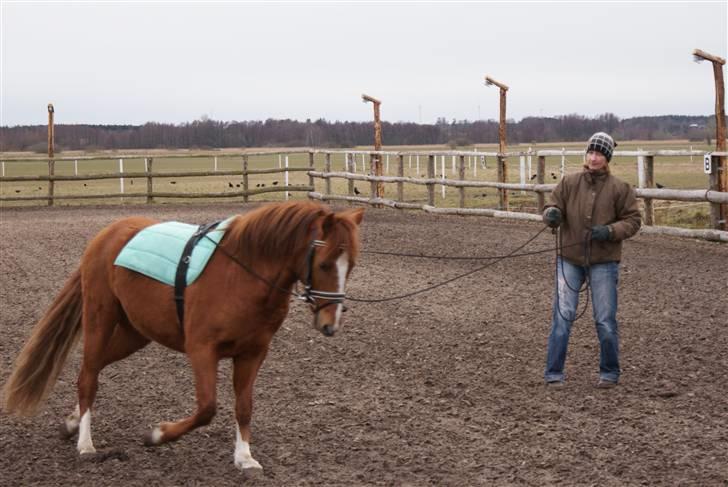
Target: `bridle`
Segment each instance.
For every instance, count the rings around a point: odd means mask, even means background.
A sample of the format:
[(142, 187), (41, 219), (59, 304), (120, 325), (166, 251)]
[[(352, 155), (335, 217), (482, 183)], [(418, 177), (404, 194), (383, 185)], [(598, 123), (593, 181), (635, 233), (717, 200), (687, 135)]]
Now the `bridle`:
[[(303, 293), (297, 293), (296, 297), (302, 301), (310, 305), (314, 314), (315, 314), (330, 305), (342, 304), (346, 298), (346, 293), (332, 292), (313, 289), (312, 281), (313, 277), (313, 267), (315, 251), (315, 247), (324, 247), (327, 245), (325, 241), (313, 239), (309, 245), (306, 258), (307, 266), (305, 279), (300, 279), (304, 289)], [(322, 305), (316, 305), (316, 299), (325, 299), (329, 301)]]
[[(313, 238), (310, 243), (307, 250), (306, 261), (307, 266), (304, 279), (298, 279), (303, 285), (304, 289), (302, 293), (280, 287), (257, 273), (248, 265), (243, 262), (234, 255), (228, 252), (216, 242), (205, 235), (207, 239), (215, 244), (216, 248), (254, 277), (262, 281), (271, 288), (287, 294), (290, 294), (309, 305), (313, 313), (316, 314), (327, 306), (331, 305), (342, 304), (343, 311), (346, 311), (346, 307), (343, 303), (346, 298), (346, 293), (332, 292), (313, 289), (312, 281), (313, 277), (313, 264), (316, 247), (324, 247), (328, 244), (324, 241)], [(325, 299), (329, 301), (321, 305), (317, 305), (317, 299)]]

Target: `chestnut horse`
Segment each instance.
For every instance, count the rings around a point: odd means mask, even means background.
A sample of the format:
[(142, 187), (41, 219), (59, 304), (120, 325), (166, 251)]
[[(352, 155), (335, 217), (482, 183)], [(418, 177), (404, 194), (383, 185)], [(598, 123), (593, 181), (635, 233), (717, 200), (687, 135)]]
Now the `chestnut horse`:
[(237, 429), (234, 456), (234, 464), (242, 469), (263, 467), (251, 456), (250, 445), (253, 385), (272, 338), (286, 317), (294, 287), (299, 280), (304, 283), (307, 299), (313, 309), (313, 327), (330, 337), (340, 327), (345, 285), (359, 251), (359, 229), (364, 209), (348, 210), (336, 213), (321, 204), (304, 201), (267, 205), (233, 218), (203, 273), (185, 291), (183, 323), (179, 323), (172, 287), (133, 271), (114, 265), (115, 258), (127, 242), (140, 230), (157, 222), (143, 217), (124, 218), (106, 227), (89, 244), (78, 267), (36, 326), (17, 359), (15, 367), (3, 391), (5, 410), (12, 413), (33, 414), (52, 388), (69, 352), (83, 332), (83, 357), (77, 384), (78, 402), (73, 413), (66, 418), (62, 428), (69, 437), (78, 432), (77, 450), (82, 455), (95, 452), (91, 436), (91, 410), (97, 390), (99, 374), (104, 367), (128, 356), (153, 341), (187, 355), (194, 374), (197, 408), (191, 416), (175, 422), (161, 422), (146, 435), (145, 444), (157, 445), (176, 440), (193, 429), (210, 423), (216, 411), (216, 373), (219, 359), (232, 357)]

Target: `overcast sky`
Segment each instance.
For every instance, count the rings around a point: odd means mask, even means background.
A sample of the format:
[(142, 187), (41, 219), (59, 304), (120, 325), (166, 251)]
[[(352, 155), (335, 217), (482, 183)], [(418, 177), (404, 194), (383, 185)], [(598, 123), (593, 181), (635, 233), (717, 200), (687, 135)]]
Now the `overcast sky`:
[(714, 111), (714, 84), (711, 63), (694, 64), (691, 53), (695, 47), (726, 59), (728, 46), (728, 0), (709, 2), (614, 2), (346, 3), (298, 2), (272, 3), (16, 2), (2, 0), (1, 125), (45, 124), (47, 102), (56, 105), (56, 123), (139, 124), (150, 121), (180, 123), (206, 116), (218, 120), (260, 120), (268, 118), (317, 119), (362, 121), (372, 119), (372, 106), (361, 103), (362, 92), (381, 99), (383, 120), (432, 123), (439, 117), (474, 120), (498, 118), (498, 89), (484, 86), (485, 74), (508, 85), (508, 118), (575, 113), (592, 116), (610, 111), (620, 117), (672, 114), (707, 115)]

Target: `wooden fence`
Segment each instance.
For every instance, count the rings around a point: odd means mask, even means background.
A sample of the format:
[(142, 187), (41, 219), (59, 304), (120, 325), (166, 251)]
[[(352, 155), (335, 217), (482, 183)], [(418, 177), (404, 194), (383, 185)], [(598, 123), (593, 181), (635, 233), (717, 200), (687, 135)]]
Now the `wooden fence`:
[[(52, 159), (44, 158), (3, 158), (2, 162), (48, 162), (48, 175), (36, 176), (0, 176), (0, 183), (11, 182), (48, 182), (48, 191), (46, 195), (25, 196), (1, 196), (0, 201), (46, 201), (51, 207), (55, 200), (78, 199), (138, 198), (146, 196), (147, 203), (153, 203), (156, 198), (225, 198), (242, 197), (246, 203), (251, 196), (269, 193), (310, 192), (315, 190), (313, 178), (309, 176), (308, 186), (292, 186), (285, 184), (279, 187), (249, 188), (249, 176), (259, 174), (272, 174), (279, 173), (287, 175), (291, 172), (309, 172), (313, 167), (313, 153), (309, 151), (309, 166), (262, 169), (248, 169), (249, 157), (296, 154), (302, 151), (279, 151), (275, 152), (253, 152), (238, 154), (205, 155), (195, 154), (166, 154), (160, 157), (167, 159), (179, 159), (214, 158), (217, 166), (217, 157), (239, 159), (241, 166), (241, 170), (216, 171), (193, 171), (153, 172), (154, 155), (122, 155), (110, 157), (56, 157)], [(216, 192), (163, 192), (154, 190), (154, 178), (163, 178), (210, 177), (212, 176), (242, 176), (242, 189), (238, 191)], [(61, 175), (55, 174), (55, 163), (59, 161), (117, 161), (132, 159), (145, 159), (145, 172), (131, 172)], [(105, 179), (119, 179), (122, 183), (122, 192), (96, 194), (90, 193), (67, 195), (55, 195), (55, 182), (72, 181), (105, 180)], [(123, 179), (146, 178), (146, 192), (123, 192)]]
[[(546, 157), (561, 157), (562, 163), (566, 156), (583, 156), (583, 150), (549, 150), (510, 152), (506, 153), (459, 151), (395, 151), (305, 150), (231, 153), (214, 155), (164, 154), (163, 159), (216, 158), (234, 158), (240, 162), (240, 170), (154, 172), (154, 155), (132, 155), (107, 157), (3, 158), (3, 162), (48, 162), (48, 174), (40, 176), (1, 176), (0, 182), (48, 182), (47, 195), (27, 196), (1, 196), (0, 201), (46, 201), (49, 206), (60, 199), (134, 198), (145, 197), (148, 203), (152, 203), (158, 198), (221, 198), (242, 197), (246, 203), (253, 196), (269, 193), (306, 192), (309, 198), (327, 201), (343, 201), (396, 208), (422, 210), (434, 213), (476, 215), (538, 221), (545, 201), (545, 193), (552, 191), (556, 184), (545, 184)], [(728, 192), (719, 191), (719, 161), (726, 153), (709, 153), (705, 172), (710, 172), (709, 187), (704, 190), (654, 189), (654, 157), (705, 156), (703, 151), (659, 151), (615, 151), (614, 157), (636, 157), (640, 168), (639, 187), (635, 187), (636, 195), (644, 201), (644, 233), (660, 233), (728, 242), (728, 232), (723, 230), (725, 223), (718, 219), (720, 205), (728, 204)], [(474, 162), (489, 157), (496, 162), (508, 158), (536, 158), (535, 183), (508, 183), (501, 181), (466, 180), (466, 158)], [(711, 229), (704, 230), (654, 226), (654, 200), (665, 200), (710, 203)], [(242, 190), (222, 192), (172, 192), (154, 191), (154, 178), (212, 177), (210, 176), (242, 176)], [(117, 179), (123, 178), (146, 178), (146, 192), (55, 195), (55, 184), (67, 181)], [(145, 171), (141, 172), (55, 175), (55, 162), (60, 161), (99, 160), (146, 159)], [(308, 186), (284, 186), (249, 189), (249, 175), (282, 173), (286, 175), (290, 172), (307, 172)], [(308, 154), (308, 164), (304, 167), (249, 169), (248, 159), (255, 156), (293, 155)], [(500, 195), (498, 208), (466, 208), (466, 188), (496, 188)], [(533, 192), (537, 213), (509, 211), (507, 191)], [(396, 185), (396, 199), (365, 197), (356, 194), (355, 181), (368, 182), (371, 186), (370, 195), (376, 195), (377, 183)], [(459, 194), (457, 207), (435, 207), (436, 186), (456, 188)], [(404, 177), (405, 157), (422, 157), (426, 162), (426, 177)], [(426, 187), (426, 203), (406, 202), (404, 194), (404, 184), (419, 185)], [(395, 159), (396, 176), (375, 176), (375, 164), (382, 164), (386, 157), (388, 167), (390, 157)], [(445, 178), (444, 157), (452, 157), (453, 170), (457, 165), (457, 179)], [(332, 180), (338, 178), (347, 180), (347, 194), (335, 194), (332, 190)], [(344, 171), (332, 171), (332, 158), (335, 154), (344, 158)], [(369, 169), (360, 174), (356, 167), (356, 155), (369, 160)], [(323, 155), (323, 171), (315, 171), (315, 158)], [(315, 179), (323, 180), (323, 190), (315, 191)], [(437, 172), (436, 159), (441, 159), (440, 177), (436, 177)]]
[[(545, 193), (552, 191), (556, 184), (545, 184), (546, 157), (584, 156), (581, 150), (541, 150), (522, 152), (510, 152), (503, 155), (495, 152), (468, 152), (458, 151), (436, 152), (340, 151), (315, 151), (325, 154), (325, 168), (324, 172), (310, 171), (309, 175), (325, 180), (325, 191), (308, 194), (310, 198), (328, 201), (345, 201), (397, 208), (422, 210), (433, 213), (467, 215), (478, 215), (537, 221), (541, 220), (540, 212), (545, 202)], [(719, 205), (728, 203), (728, 192), (718, 191), (720, 159), (728, 154), (716, 152), (708, 155), (708, 160), (705, 164), (705, 172), (710, 174), (709, 188), (702, 190), (687, 190), (654, 188), (654, 157), (698, 156), (703, 157), (707, 154), (701, 151), (659, 150), (655, 151), (615, 151), (614, 157), (637, 157), (640, 170), (640, 187), (635, 188), (636, 195), (644, 201), (644, 220), (643, 233), (657, 233), (719, 241), (728, 241), (728, 232), (723, 230), (725, 222), (718, 220)], [(465, 157), (492, 157), (500, 162), (505, 158), (528, 156), (537, 158), (535, 183), (514, 183), (483, 181), (469, 181), (465, 179)], [(653, 200), (701, 202), (710, 202), (711, 225), (714, 229), (706, 230), (655, 226)], [(501, 207), (497, 209), (465, 208), (465, 188), (497, 188), (501, 194)], [(377, 194), (374, 188), (378, 182), (396, 184), (396, 199), (362, 197), (354, 194), (352, 182), (357, 180), (369, 182), (372, 186), (371, 195)], [(539, 214), (509, 211), (506, 191), (526, 191), (535, 193), (535, 204)], [(427, 178), (404, 177), (404, 157), (410, 155), (427, 157)], [(435, 186), (454, 187), (459, 191), (459, 205), (455, 208), (435, 207)], [(436, 177), (436, 159), (440, 156), (453, 156), (457, 158), (458, 179), (446, 179), (441, 167), (442, 178)], [(404, 183), (427, 186), (427, 204), (404, 202), (403, 189)], [(397, 176), (374, 176), (373, 162), (388, 156), (396, 157)], [(351, 155), (360, 153), (368, 155), (371, 161), (369, 174), (359, 174), (352, 170)], [(348, 195), (331, 194), (331, 178), (343, 178), (350, 182)], [(331, 171), (331, 154), (346, 153), (346, 172)]]

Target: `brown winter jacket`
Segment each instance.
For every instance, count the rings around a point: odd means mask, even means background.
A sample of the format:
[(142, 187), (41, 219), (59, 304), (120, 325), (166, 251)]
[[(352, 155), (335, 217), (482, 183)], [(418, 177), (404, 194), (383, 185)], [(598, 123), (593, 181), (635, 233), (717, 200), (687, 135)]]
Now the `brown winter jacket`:
[[(553, 206), (558, 207), (562, 213), (562, 223), (560, 229), (564, 248), (562, 254), (567, 261), (579, 265), (586, 264), (584, 241), (589, 238), (590, 263), (619, 262), (621, 258), (622, 241), (634, 235), (641, 227), (641, 218), (635, 193), (629, 184), (608, 173), (592, 174), (586, 169), (582, 172), (570, 174), (564, 177), (551, 194), (550, 202), (546, 207)], [(607, 241), (590, 240), (590, 228), (595, 225), (608, 225), (611, 238)]]

